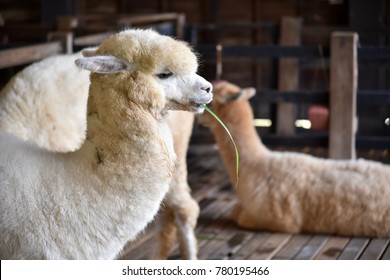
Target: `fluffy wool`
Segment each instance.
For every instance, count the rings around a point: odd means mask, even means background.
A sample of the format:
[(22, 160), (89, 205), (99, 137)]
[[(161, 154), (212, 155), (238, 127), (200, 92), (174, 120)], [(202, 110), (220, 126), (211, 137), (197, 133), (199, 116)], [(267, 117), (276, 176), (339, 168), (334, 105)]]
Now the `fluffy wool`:
[(0, 129), (16, 135), (25, 140), (29, 140), (49, 150), (63, 152), (72, 151), (80, 147), (85, 138), (86, 122), (85, 109), (87, 105), (89, 82), (89, 72), (77, 68), (74, 61), (82, 56), (80, 52), (72, 55), (62, 55), (51, 57), (27, 67), (15, 75), (0, 92)]
[[(371, 237), (390, 236), (390, 187), (389, 182), (390, 166), (377, 162), (360, 159), (356, 160), (337, 160), (323, 159), (300, 153), (271, 151), (263, 145), (253, 125), (253, 113), (248, 98), (254, 95), (254, 89), (242, 89), (233, 84), (226, 82), (220, 82), (214, 86), (214, 101), (212, 105), (212, 109), (228, 127), (238, 147), (240, 155), (240, 163), (239, 182), (235, 190), (237, 194), (239, 203), (233, 212), (233, 219), (241, 226), (246, 228), (294, 233), (303, 232), (325, 233), (354, 236), (367, 236)], [(213, 118), (205, 115), (204, 121), (208, 124), (215, 137), (219, 147), (221, 155), (234, 186), (236, 182), (235, 157), (234, 149), (226, 132)]]
[[(116, 257), (127, 242), (134, 239), (154, 217), (168, 189), (174, 167), (174, 155), (171, 132), (164, 117), (167, 107), (172, 103), (183, 108), (198, 110), (200, 104), (211, 101), (211, 85), (195, 73), (197, 64), (196, 56), (186, 44), (148, 30), (126, 30), (107, 39), (91, 57), (78, 59), (77, 63), (80, 67), (97, 72), (91, 74), (87, 112), (87, 138), (79, 150), (65, 154), (48, 151), (22, 141), (5, 133), (0, 134), (1, 151), (0, 166), (0, 235), (0, 258), (5, 259), (111, 259)], [(162, 71), (169, 71), (170, 76), (161, 75)]]
[[(86, 107), (89, 83), (89, 72), (76, 67), (74, 60), (83, 56), (81, 52), (76, 54), (54, 56), (32, 64), (15, 75), (0, 93), (0, 129), (7, 131), (23, 139), (34, 143), (47, 150), (64, 152), (77, 150), (85, 139), (86, 121)], [(174, 150), (177, 156), (173, 178), (167, 195), (163, 203), (164, 207), (159, 219), (158, 228), (156, 232), (156, 249), (152, 257), (165, 260), (169, 255), (176, 241), (176, 235), (179, 239), (182, 259), (196, 259), (197, 251), (197, 244), (194, 231), (199, 213), (199, 207), (196, 201), (192, 198), (187, 181), (187, 173), (186, 156), (194, 120), (194, 113), (182, 111), (170, 111), (167, 115), (168, 124), (173, 133)], [(94, 55), (96, 50), (90, 49), (82, 52)]]

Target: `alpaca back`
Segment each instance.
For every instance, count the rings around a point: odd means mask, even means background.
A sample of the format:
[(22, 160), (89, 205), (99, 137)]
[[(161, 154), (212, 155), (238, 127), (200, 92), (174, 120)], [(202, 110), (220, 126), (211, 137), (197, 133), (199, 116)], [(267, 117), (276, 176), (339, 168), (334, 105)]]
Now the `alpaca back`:
[(45, 148), (55, 151), (71, 151), (79, 148), (85, 137), (86, 119), (85, 111), (87, 104), (89, 81), (89, 72), (77, 69), (73, 61), (81, 56), (80, 52), (72, 55), (61, 55), (48, 58), (27, 67), (15, 75), (0, 92), (0, 129), (11, 133), (23, 139), (32, 141)]

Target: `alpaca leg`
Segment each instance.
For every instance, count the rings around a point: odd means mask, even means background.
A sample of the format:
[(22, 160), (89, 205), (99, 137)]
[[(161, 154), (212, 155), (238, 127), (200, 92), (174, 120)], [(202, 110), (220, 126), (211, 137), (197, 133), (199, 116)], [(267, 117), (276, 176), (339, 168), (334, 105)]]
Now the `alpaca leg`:
[(240, 203), (237, 203), (232, 211), (231, 216), (232, 219), (241, 227), (249, 229), (261, 229), (257, 220), (255, 219), (242, 207)]
[(166, 198), (166, 204), (171, 208), (174, 213), (174, 219), (176, 223), (177, 233), (179, 241), (180, 251), (182, 259), (197, 259), (197, 242), (194, 231), (197, 221), (199, 213), (199, 207), (196, 201), (191, 196), (191, 190), (188, 185), (187, 178), (187, 168), (186, 157), (190, 138), (192, 131), (194, 119), (194, 114), (180, 111), (171, 111), (169, 114), (168, 121), (173, 133), (174, 147), (177, 157), (175, 169), (169, 191)]
[(156, 226), (156, 230), (155, 237), (157, 239), (156, 244), (156, 248), (154, 251), (152, 258), (155, 259), (167, 259), (170, 254), (173, 247), (176, 241), (176, 235), (177, 231), (176, 227), (176, 223), (173, 209), (168, 205), (164, 205)]
[(282, 232), (286, 232), (294, 234), (300, 232), (301, 228), (299, 223), (295, 220), (277, 220), (271, 218), (269, 219), (262, 219), (260, 214), (257, 218), (252, 215), (246, 210), (238, 203), (233, 210), (231, 214), (232, 219), (237, 223), (237, 225), (243, 228), (255, 230), (264, 230)]
[(184, 186), (172, 185), (165, 200), (163, 208), (158, 220), (157, 227), (155, 235), (157, 240), (156, 249), (152, 257), (155, 259), (167, 259), (172, 249), (176, 242), (176, 236), (178, 237), (181, 256), (182, 259), (197, 259), (197, 240), (194, 232), (199, 214), (200, 210), (197, 202), (191, 197), (189, 188), (186, 183)]
[(182, 259), (188, 259), (193, 260), (197, 259), (197, 240), (195, 234), (195, 229), (197, 221), (199, 214), (199, 207), (196, 201), (189, 195), (188, 195), (182, 205), (186, 208), (175, 208), (175, 220), (176, 222), (180, 248)]

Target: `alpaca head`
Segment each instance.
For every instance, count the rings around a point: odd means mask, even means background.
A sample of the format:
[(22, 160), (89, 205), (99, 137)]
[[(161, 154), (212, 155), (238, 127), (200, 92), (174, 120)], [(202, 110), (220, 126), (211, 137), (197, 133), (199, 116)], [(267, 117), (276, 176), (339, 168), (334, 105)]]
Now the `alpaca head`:
[[(81, 68), (89, 70), (100, 76), (108, 76), (121, 75), (120, 81), (128, 81), (130, 90), (132, 95), (136, 91), (141, 91), (144, 95), (146, 91), (142, 85), (147, 86), (149, 91), (152, 89), (154, 95), (148, 98), (158, 99), (163, 97), (165, 101), (165, 109), (175, 109), (201, 112), (203, 108), (200, 104), (208, 104), (212, 99), (212, 85), (202, 77), (196, 74), (198, 66), (197, 57), (188, 45), (184, 42), (176, 40), (168, 36), (161, 35), (154, 31), (148, 30), (133, 29), (124, 31), (112, 36), (102, 43), (98, 48), (85, 50), (83, 53), (84, 57), (76, 60), (76, 64)], [(135, 81), (132, 85), (130, 80)], [(147, 100), (147, 96), (142, 97)]]
[[(230, 83), (226, 81), (219, 81), (214, 83), (213, 92), (213, 102), (209, 106), (214, 113), (223, 121), (227, 121), (232, 122), (236, 119), (242, 117), (243, 114), (247, 115), (247, 114), (252, 112), (249, 102), (249, 99), (255, 95), (256, 91), (253, 87), (241, 88), (234, 84)], [(201, 123), (207, 126), (215, 125), (219, 126), (218, 122), (209, 114), (203, 114), (200, 118)]]

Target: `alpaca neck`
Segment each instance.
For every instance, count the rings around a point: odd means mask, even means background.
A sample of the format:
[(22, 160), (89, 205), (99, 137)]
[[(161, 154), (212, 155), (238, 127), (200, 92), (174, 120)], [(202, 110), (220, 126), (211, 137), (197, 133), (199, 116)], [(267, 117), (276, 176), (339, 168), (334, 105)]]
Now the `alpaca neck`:
[[(95, 161), (97, 165), (103, 164), (107, 166), (109, 165), (116, 169), (119, 176), (123, 176), (128, 171), (129, 174), (135, 173), (128, 170), (132, 169), (134, 170), (139, 168), (150, 169), (150, 165), (155, 161), (161, 162), (162, 170), (171, 170), (171, 158), (166, 158), (172, 154), (171, 140), (165, 131), (165, 121), (158, 116), (159, 108), (148, 108), (130, 99), (128, 94), (115, 88), (106, 87), (102, 89), (102, 84), (97, 83), (91, 84), (90, 93), (88, 101), (87, 116), (87, 141), (94, 150)], [(134, 164), (135, 158), (141, 162), (136, 166), (128, 166)], [(139, 170), (140, 175), (146, 173)]]
[[(268, 150), (263, 144), (253, 124), (253, 115), (249, 104), (244, 103), (236, 104), (236, 102), (231, 104), (226, 105), (226, 108), (220, 116), (221, 119), (228, 128), (236, 144), (239, 154), (239, 169), (245, 169), (247, 165), (250, 165), (253, 160), (266, 154)], [(210, 127), (214, 133), (216, 141), (220, 149), (221, 156), (228, 170), (232, 182), (235, 182), (236, 178), (236, 157), (233, 144), (229, 136), (223, 127), (217, 123)]]
[[(88, 101), (87, 114), (87, 140), (94, 143), (97, 148), (103, 150), (115, 148), (121, 149), (123, 144), (131, 138), (131, 136), (127, 130), (129, 130), (129, 123), (134, 121), (130, 119), (132, 114), (130, 105), (123, 95), (114, 91), (99, 92), (97, 93), (91, 91)], [(132, 108), (135, 104), (131, 104)]]
[[(100, 212), (107, 213), (107, 218), (111, 215), (113, 219), (106, 221), (105, 228), (110, 228), (115, 230), (106, 231), (107, 235), (106, 240), (114, 239), (121, 235), (122, 240), (135, 239), (134, 234), (140, 232), (153, 217), (158, 210), (161, 202), (168, 189), (174, 166), (173, 153), (173, 148), (170, 131), (164, 120), (157, 119), (152, 110), (159, 111), (157, 107), (148, 109), (131, 99), (127, 92), (106, 88), (102, 90), (101, 85), (91, 84), (87, 112), (87, 138), (80, 151), (74, 152), (83, 158), (89, 157), (86, 161), (86, 168), (90, 168), (97, 183), (92, 185), (98, 195), (108, 202), (98, 205), (92, 200), (90, 207), (98, 207)], [(147, 92), (143, 92), (143, 96), (147, 96)], [(114, 236), (109, 236), (114, 232)]]

